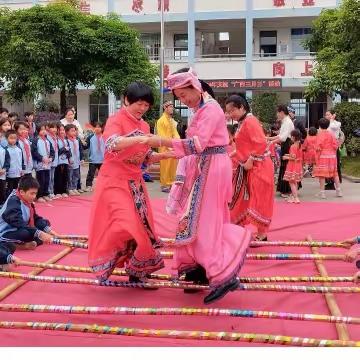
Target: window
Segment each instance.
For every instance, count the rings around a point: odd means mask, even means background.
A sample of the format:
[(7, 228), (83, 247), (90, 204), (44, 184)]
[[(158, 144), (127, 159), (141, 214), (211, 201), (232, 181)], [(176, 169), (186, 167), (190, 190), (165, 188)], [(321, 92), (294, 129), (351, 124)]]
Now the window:
[(295, 110), (295, 115), (297, 119), (306, 120), (307, 118), (307, 105), (306, 100), (301, 92), (291, 92), (290, 97), (291, 97), (290, 104)]
[(160, 33), (156, 33), (152, 34), (148, 34), (141, 34), (140, 37), (140, 41), (147, 55), (149, 56), (150, 60), (159, 60), (160, 45), (161, 41), (161, 37)]
[(174, 34), (174, 59), (179, 60), (183, 58), (187, 58), (188, 56), (188, 35), (186, 34)]
[(185, 105), (180, 102), (180, 100), (176, 99), (174, 99), (174, 107), (177, 111), (181, 117), (182, 118), (188, 118), (189, 114), (189, 108)]
[(311, 28), (294, 28), (292, 29), (291, 30), (291, 37), (292, 49), (292, 53), (298, 55), (309, 54), (309, 49), (305, 49), (303, 43), (309, 36), (311, 33)]
[(108, 95), (96, 96), (92, 94), (89, 98), (90, 106), (90, 123), (99, 122), (105, 122), (108, 117)]
[(202, 55), (213, 55), (230, 54), (230, 32), (203, 32), (202, 35)]
[(265, 57), (272, 56), (276, 56), (277, 54), (277, 31), (260, 31), (260, 55)]

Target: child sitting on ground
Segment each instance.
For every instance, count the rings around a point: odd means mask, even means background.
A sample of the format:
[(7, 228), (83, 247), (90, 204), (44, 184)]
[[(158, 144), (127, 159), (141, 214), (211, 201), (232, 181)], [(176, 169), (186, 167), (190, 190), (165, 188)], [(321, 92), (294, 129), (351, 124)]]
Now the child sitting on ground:
[(31, 250), (45, 242), (52, 240), (53, 236), (59, 236), (56, 232), (51, 229), (49, 221), (36, 214), (34, 203), (40, 186), (37, 180), (30, 176), (21, 178), (19, 184), (18, 189), (13, 191), (9, 196), (0, 211), (0, 266), (11, 264), (16, 260), (13, 255), (16, 248)]

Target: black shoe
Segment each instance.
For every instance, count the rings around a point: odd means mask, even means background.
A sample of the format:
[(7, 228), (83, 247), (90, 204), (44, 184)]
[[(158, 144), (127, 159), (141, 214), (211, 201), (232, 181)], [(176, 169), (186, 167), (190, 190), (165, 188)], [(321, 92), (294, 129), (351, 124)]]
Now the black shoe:
[(335, 190), (335, 186), (334, 183), (329, 183), (325, 185), (325, 190)]
[(231, 281), (224, 285), (222, 285), (216, 288), (207, 295), (204, 299), (204, 304), (208, 305), (209, 304), (216, 301), (221, 299), (222, 298), (230, 291), (235, 291), (239, 286), (240, 282), (238, 278), (234, 277)]
[[(199, 265), (198, 267), (193, 270), (190, 271), (185, 274), (185, 281), (192, 282), (196, 285), (206, 285), (210, 284), (206, 276), (206, 272), (204, 268), (203, 267)], [(190, 294), (193, 293), (197, 293), (204, 290), (198, 289), (184, 289), (184, 293)]]
[[(135, 276), (131, 275), (129, 277), (129, 282), (132, 283), (144, 283), (144, 281), (143, 281), (139, 278)], [(147, 287), (141, 288), (144, 290), (156, 290), (160, 289), (158, 288), (154, 286), (155, 287)]]

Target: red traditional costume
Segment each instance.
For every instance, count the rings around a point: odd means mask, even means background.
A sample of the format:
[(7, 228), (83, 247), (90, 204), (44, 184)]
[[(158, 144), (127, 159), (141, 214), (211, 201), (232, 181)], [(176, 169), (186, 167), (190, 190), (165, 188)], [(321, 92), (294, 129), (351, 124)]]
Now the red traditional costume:
[(315, 164), (316, 160), (316, 147), (317, 137), (315, 136), (307, 136), (302, 146), (304, 154), (304, 163), (310, 165), (311, 165)]
[(338, 143), (336, 139), (333, 134), (326, 130), (320, 130), (317, 136), (316, 147), (317, 156), (316, 157), (316, 164), (314, 168), (313, 175), (316, 177), (332, 178), (337, 176), (337, 160), (336, 155), (338, 147)]
[[(239, 124), (239, 128), (235, 136), (236, 150), (235, 158), (238, 163), (237, 169), (233, 179), (233, 198), (230, 205), (231, 213), (231, 219), (233, 223), (244, 225), (250, 223), (254, 224), (258, 228), (259, 232), (266, 232), (271, 222), (273, 213), (274, 191), (274, 167), (271, 159), (263, 129), (260, 124), (257, 118), (251, 114), (247, 114), (244, 120)], [(252, 169), (246, 171), (242, 166), (250, 157), (254, 160)]]
[(151, 150), (148, 145), (137, 144), (121, 150), (113, 150), (123, 138), (149, 134), (149, 126), (145, 121), (136, 119), (124, 108), (108, 119), (103, 136), (106, 143), (106, 149), (104, 162), (99, 174), (95, 191), (90, 219), (89, 244), (89, 264), (100, 280), (106, 280), (110, 275), (115, 267), (122, 267), (126, 265), (127, 274), (142, 278), (164, 267), (163, 259), (155, 248), (159, 243), (154, 231), (153, 218), (148, 195), (142, 179), (141, 164), (149, 160), (151, 154)]
[(301, 182), (303, 174), (303, 151), (301, 145), (297, 144), (293, 144), (290, 148), (289, 155), (290, 159), (287, 164), (285, 173), (283, 179), (289, 182)]

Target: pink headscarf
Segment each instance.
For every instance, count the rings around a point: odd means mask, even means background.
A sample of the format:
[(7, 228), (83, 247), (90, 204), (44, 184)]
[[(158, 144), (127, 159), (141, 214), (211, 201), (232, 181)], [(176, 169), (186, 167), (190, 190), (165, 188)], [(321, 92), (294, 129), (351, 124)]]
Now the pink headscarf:
[(196, 74), (192, 68), (190, 68), (188, 72), (171, 74), (167, 78), (168, 87), (169, 87), (171, 91), (172, 91), (176, 89), (185, 88), (185, 87), (192, 86), (197, 90), (202, 93), (203, 92), (201, 84)]

